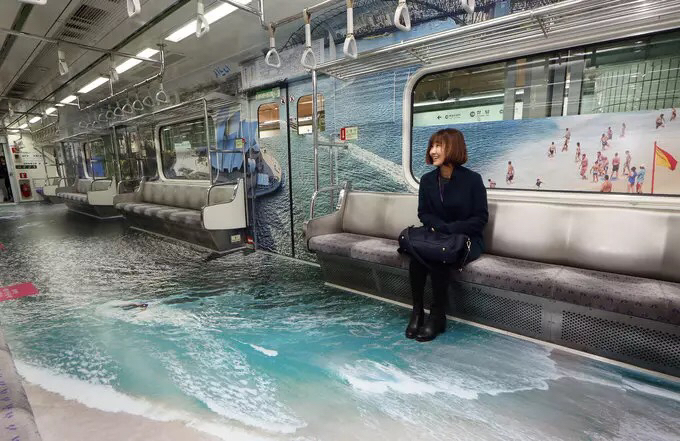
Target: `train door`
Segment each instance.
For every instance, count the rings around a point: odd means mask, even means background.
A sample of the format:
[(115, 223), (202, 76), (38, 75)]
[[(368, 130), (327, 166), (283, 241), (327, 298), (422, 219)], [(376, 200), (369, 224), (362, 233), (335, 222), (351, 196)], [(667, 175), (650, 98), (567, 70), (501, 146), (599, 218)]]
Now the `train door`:
[(295, 246), (295, 232), (293, 228), (293, 209), (290, 178), (289, 98), (286, 85), (257, 91), (249, 97), (248, 106), (249, 116), (244, 125), (243, 132), (246, 137), (252, 137), (254, 144), (250, 150), (250, 167), (256, 176), (254, 207), (255, 232), (258, 248), (288, 256), (295, 257), (298, 251)]
[(15, 196), (19, 194), (19, 191), (14, 172), (14, 163), (11, 150), (7, 143), (0, 143), (0, 203), (11, 203), (16, 201)]

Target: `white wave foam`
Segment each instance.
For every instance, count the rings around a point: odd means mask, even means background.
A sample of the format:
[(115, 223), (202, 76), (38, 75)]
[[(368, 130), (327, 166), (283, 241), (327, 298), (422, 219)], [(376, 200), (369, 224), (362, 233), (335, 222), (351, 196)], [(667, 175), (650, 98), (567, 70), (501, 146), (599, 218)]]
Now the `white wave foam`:
[(278, 351), (264, 348), (253, 344), (248, 345), (257, 351), (262, 353), (270, 357), (274, 357), (278, 356)]
[(680, 402), (680, 393), (673, 390), (663, 388), (648, 384), (646, 384), (631, 380), (624, 380), (623, 383), (625, 388), (629, 391), (633, 391), (665, 398), (679, 402)]
[(339, 374), (356, 390), (372, 394), (384, 394), (392, 391), (403, 394), (426, 395), (442, 392), (465, 399), (477, 399), (478, 395), (476, 391), (455, 385), (442, 382), (433, 377), (431, 382), (414, 374), (410, 374), (390, 364), (382, 364), (372, 361), (365, 361), (355, 366), (347, 365), (340, 369)]
[(185, 412), (169, 408), (140, 398), (132, 397), (117, 391), (113, 387), (106, 385), (97, 385), (64, 375), (54, 373), (44, 368), (34, 366), (19, 360), (15, 360), (16, 368), (25, 380), (46, 390), (60, 395), (66, 399), (76, 401), (90, 408), (113, 413), (121, 412), (140, 416), (160, 422), (179, 421), (192, 428), (217, 437), (226, 441), (269, 441), (275, 438), (260, 436), (239, 428), (229, 426)]

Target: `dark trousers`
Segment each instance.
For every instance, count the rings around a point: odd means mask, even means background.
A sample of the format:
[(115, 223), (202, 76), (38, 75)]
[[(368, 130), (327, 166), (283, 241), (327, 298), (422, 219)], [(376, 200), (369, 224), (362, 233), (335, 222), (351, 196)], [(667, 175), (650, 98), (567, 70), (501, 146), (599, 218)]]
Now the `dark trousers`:
[(435, 263), (431, 264), (431, 270), (415, 259), (411, 259), (409, 269), (410, 281), (413, 299), (413, 305), (415, 309), (424, 309), (424, 290), (428, 273), (430, 274), (432, 284), (433, 298), (430, 313), (433, 315), (445, 315), (448, 302), (448, 291), (452, 268), (450, 265), (439, 264)]
[[(410, 259), (409, 274), (414, 308), (419, 309), (424, 308), (424, 289), (428, 273), (430, 274), (432, 285), (433, 297), (430, 312), (433, 315), (445, 315), (448, 304), (448, 291), (453, 275), (458, 274), (458, 270), (451, 265), (436, 263), (431, 263), (431, 270), (425, 266), (416, 259)], [(482, 253), (481, 245), (473, 240), (467, 263), (471, 262), (479, 257)]]

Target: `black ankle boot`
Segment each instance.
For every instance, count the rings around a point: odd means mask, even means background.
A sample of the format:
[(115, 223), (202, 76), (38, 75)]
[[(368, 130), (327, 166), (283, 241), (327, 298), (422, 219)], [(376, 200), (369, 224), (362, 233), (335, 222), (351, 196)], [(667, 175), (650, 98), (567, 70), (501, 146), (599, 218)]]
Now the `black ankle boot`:
[(430, 341), (434, 339), (441, 333), (445, 332), (446, 328), (446, 316), (443, 314), (433, 314), (431, 313), (428, 317), (425, 323), (419, 330), (415, 338), (417, 341), (422, 342)]
[(417, 335), (424, 322), (424, 312), (422, 308), (414, 307), (412, 311), (410, 320), (405, 332), (405, 336), (410, 339), (414, 339)]

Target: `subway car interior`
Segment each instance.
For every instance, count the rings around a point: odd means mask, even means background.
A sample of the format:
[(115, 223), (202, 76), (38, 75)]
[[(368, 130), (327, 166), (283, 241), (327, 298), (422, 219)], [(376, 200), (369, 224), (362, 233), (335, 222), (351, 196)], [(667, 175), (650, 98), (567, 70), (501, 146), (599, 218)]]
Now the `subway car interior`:
[(599, 440), (680, 441), (680, 137), (680, 0), (1, 0), (0, 13), (0, 438), (25, 441), (111, 440), (348, 441), (496, 440), (500, 441)]

